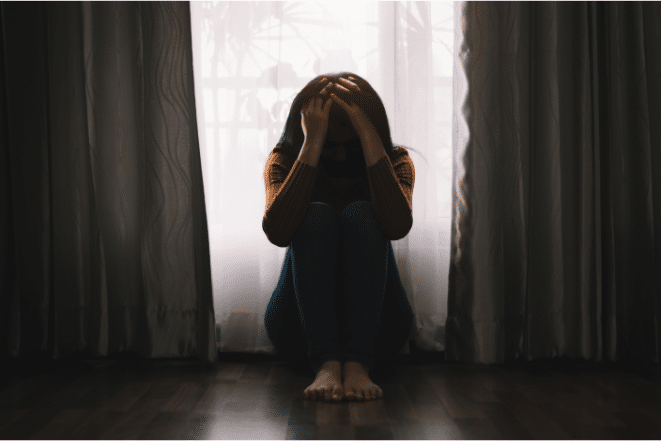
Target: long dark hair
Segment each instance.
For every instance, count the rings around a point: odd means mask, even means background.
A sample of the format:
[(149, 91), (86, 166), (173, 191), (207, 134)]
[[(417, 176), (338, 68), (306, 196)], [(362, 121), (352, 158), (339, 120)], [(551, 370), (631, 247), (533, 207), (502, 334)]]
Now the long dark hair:
[[(394, 148), (392, 142), (388, 120), (385, 108), (378, 94), (365, 79), (351, 72), (341, 72), (320, 75), (311, 80), (297, 95), (293, 101), (282, 135), (278, 142), (294, 159), (298, 157), (304, 141), (304, 135), (301, 125), (301, 110), (311, 97), (316, 96), (328, 82), (338, 82), (339, 77), (347, 79), (352, 76), (352, 80), (360, 89), (360, 94), (349, 94), (341, 90), (335, 90), (334, 93), (350, 105), (354, 102), (363, 110), (378, 134), (387, 154), (391, 153)], [(346, 112), (337, 104), (332, 102), (330, 113), (338, 112), (346, 116)], [(322, 83), (323, 77), (329, 81)]]

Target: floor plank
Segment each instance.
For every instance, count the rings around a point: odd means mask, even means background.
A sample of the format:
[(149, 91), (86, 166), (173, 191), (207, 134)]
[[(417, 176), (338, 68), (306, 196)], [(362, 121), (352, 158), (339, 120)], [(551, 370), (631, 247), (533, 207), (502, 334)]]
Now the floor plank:
[(364, 402), (325, 403), (305, 400), (302, 392), (314, 379), (313, 372), (306, 365), (279, 361), (222, 361), (210, 367), (201, 362), (176, 360), (94, 360), (52, 365), (41, 372), (33, 366), (28, 372), (15, 372), (0, 383), (0, 439), (301, 439), (658, 439), (661, 435), (661, 374), (658, 364), (623, 364), (537, 363), (491, 366), (475, 366), (439, 361), (400, 361), (372, 372), (372, 378), (384, 390), (384, 399)]

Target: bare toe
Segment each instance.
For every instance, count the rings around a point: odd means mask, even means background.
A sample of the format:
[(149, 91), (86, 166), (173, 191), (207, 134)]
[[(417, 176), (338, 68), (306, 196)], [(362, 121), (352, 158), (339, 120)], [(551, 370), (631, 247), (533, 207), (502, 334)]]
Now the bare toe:
[(341, 365), (339, 361), (333, 360), (329, 360), (322, 365), (316, 372), (316, 376), (314, 382), (304, 390), (304, 398), (316, 401), (327, 401), (338, 400), (338, 394), (341, 401), (342, 395), (341, 370), (340, 372)]

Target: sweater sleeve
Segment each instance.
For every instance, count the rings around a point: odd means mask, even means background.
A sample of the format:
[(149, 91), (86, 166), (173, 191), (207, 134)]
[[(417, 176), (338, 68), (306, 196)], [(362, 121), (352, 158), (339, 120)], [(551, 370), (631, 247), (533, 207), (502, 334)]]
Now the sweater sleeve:
[(397, 147), (391, 156), (386, 155), (377, 162), (367, 169), (372, 204), (379, 223), (386, 237), (390, 240), (399, 240), (407, 235), (413, 225), (412, 210), (412, 201), (415, 173), (413, 162), (408, 153), (403, 147)]
[(316, 180), (318, 168), (302, 162), (297, 159), (294, 161), (281, 146), (276, 146), (270, 155), (265, 166), (264, 179), (266, 194), (266, 206), (262, 224), (262, 228), (270, 242), (279, 247), (287, 247), (304, 216), (310, 203)]

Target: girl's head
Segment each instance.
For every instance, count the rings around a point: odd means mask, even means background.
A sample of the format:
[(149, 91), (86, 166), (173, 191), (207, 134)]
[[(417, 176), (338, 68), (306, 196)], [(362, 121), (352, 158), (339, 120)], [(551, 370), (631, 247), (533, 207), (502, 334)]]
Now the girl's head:
[[(297, 158), (305, 138), (301, 125), (301, 109), (312, 97), (316, 97), (324, 86), (330, 82), (337, 83), (340, 77), (348, 79), (352, 77), (351, 81), (358, 85), (360, 92), (347, 92), (340, 89), (332, 91), (339, 97), (349, 104), (356, 103), (364, 112), (378, 134), (387, 153), (390, 153), (393, 149), (388, 120), (384, 105), (376, 92), (366, 80), (355, 74), (347, 72), (320, 75), (309, 82), (297, 95), (292, 103), (283, 133), (278, 143), (295, 158)], [(345, 111), (337, 103), (332, 103), (329, 115), (329, 123), (326, 138), (330, 141), (344, 141), (348, 139), (357, 138), (358, 134)], [(327, 82), (321, 82), (322, 78), (327, 78)]]

